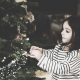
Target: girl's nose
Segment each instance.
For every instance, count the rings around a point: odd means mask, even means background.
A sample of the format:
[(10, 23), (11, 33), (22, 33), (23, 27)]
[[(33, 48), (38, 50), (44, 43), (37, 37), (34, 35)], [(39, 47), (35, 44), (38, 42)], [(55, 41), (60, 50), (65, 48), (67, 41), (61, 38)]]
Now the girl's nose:
[(61, 35), (63, 35), (63, 31), (62, 30)]

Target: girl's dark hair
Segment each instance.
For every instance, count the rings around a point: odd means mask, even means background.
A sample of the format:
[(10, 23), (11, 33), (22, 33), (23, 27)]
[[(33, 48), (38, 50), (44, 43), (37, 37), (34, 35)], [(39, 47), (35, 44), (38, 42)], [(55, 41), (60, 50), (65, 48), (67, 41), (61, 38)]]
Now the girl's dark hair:
[(71, 50), (76, 50), (80, 49), (80, 16), (70, 16), (70, 17), (64, 20), (65, 21), (63, 22), (68, 21), (69, 26), (72, 28), (72, 32), (73, 32), (71, 43), (72, 43)]

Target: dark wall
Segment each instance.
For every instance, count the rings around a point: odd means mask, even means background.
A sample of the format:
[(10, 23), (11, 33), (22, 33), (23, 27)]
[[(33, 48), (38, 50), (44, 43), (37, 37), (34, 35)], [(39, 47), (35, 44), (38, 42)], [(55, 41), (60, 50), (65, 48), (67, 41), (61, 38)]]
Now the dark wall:
[[(40, 11), (40, 12), (47, 12), (47, 13), (71, 13), (71, 14), (75, 14), (77, 12), (76, 10), (77, 10), (77, 3), (78, 3), (78, 0), (38, 0), (38, 1), (37, 0), (28, 0), (29, 5), (27, 6), (33, 10), (33, 9), (36, 9), (36, 11)], [(37, 6), (34, 5), (34, 4), (32, 4), (32, 3), (36, 3), (37, 2)], [(31, 7), (31, 6), (33, 6)], [(30, 2), (31, 2), (31, 3)], [(32, 5), (31, 5), (32, 4)]]
[(47, 11), (57, 13), (57, 12), (60, 13), (72, 13), (72, 14), (76, 13), (77, 8), (76, 10), (77, 6), (77, 1), (79, 0), (42, 0), (44, 1), (41, 0), (40, 3), (40, 9), (43, 11)]

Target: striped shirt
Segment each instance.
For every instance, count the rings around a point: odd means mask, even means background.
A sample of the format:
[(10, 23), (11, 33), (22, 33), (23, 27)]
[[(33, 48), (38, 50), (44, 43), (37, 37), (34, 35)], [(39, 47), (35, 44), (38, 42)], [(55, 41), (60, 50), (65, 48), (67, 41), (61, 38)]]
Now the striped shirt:
[(37, 65), (44, 70), (45, 70), (51, 74), (52, 80), (80, 80), (80, 57), (78, 56), (79, 54), (78, 50), (74, 50), (70, 52), (61, 50), (60, 47), (62, 46), (59, 44), (57, 45), (56, 45), (54, 49), (51, 49), (43, 50), (43, 54)]

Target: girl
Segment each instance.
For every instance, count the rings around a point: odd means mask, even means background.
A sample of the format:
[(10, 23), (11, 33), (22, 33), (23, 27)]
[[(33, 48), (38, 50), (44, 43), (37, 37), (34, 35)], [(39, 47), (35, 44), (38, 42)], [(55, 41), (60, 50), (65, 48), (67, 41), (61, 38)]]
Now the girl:
[(63, 26), (61, 33), (62, 39), (61, 38), (61, 43), (58, 43), (55, 47), (54, 49), (47, 49), (47, 50), (34, 46), (31, 47), (30, 52), (30, 57), (32, 57), (38, 60), (39, 61), (37, 65), (44, 70), (45, 70), (51, 74), (51, 80), (80, 80), (80, 54), (79, 50), (80, 46), (80, 33), (79, 35), (80, 29), (80, 17), (78, 16), (72, 16), (68, 18), (64, 21)]

